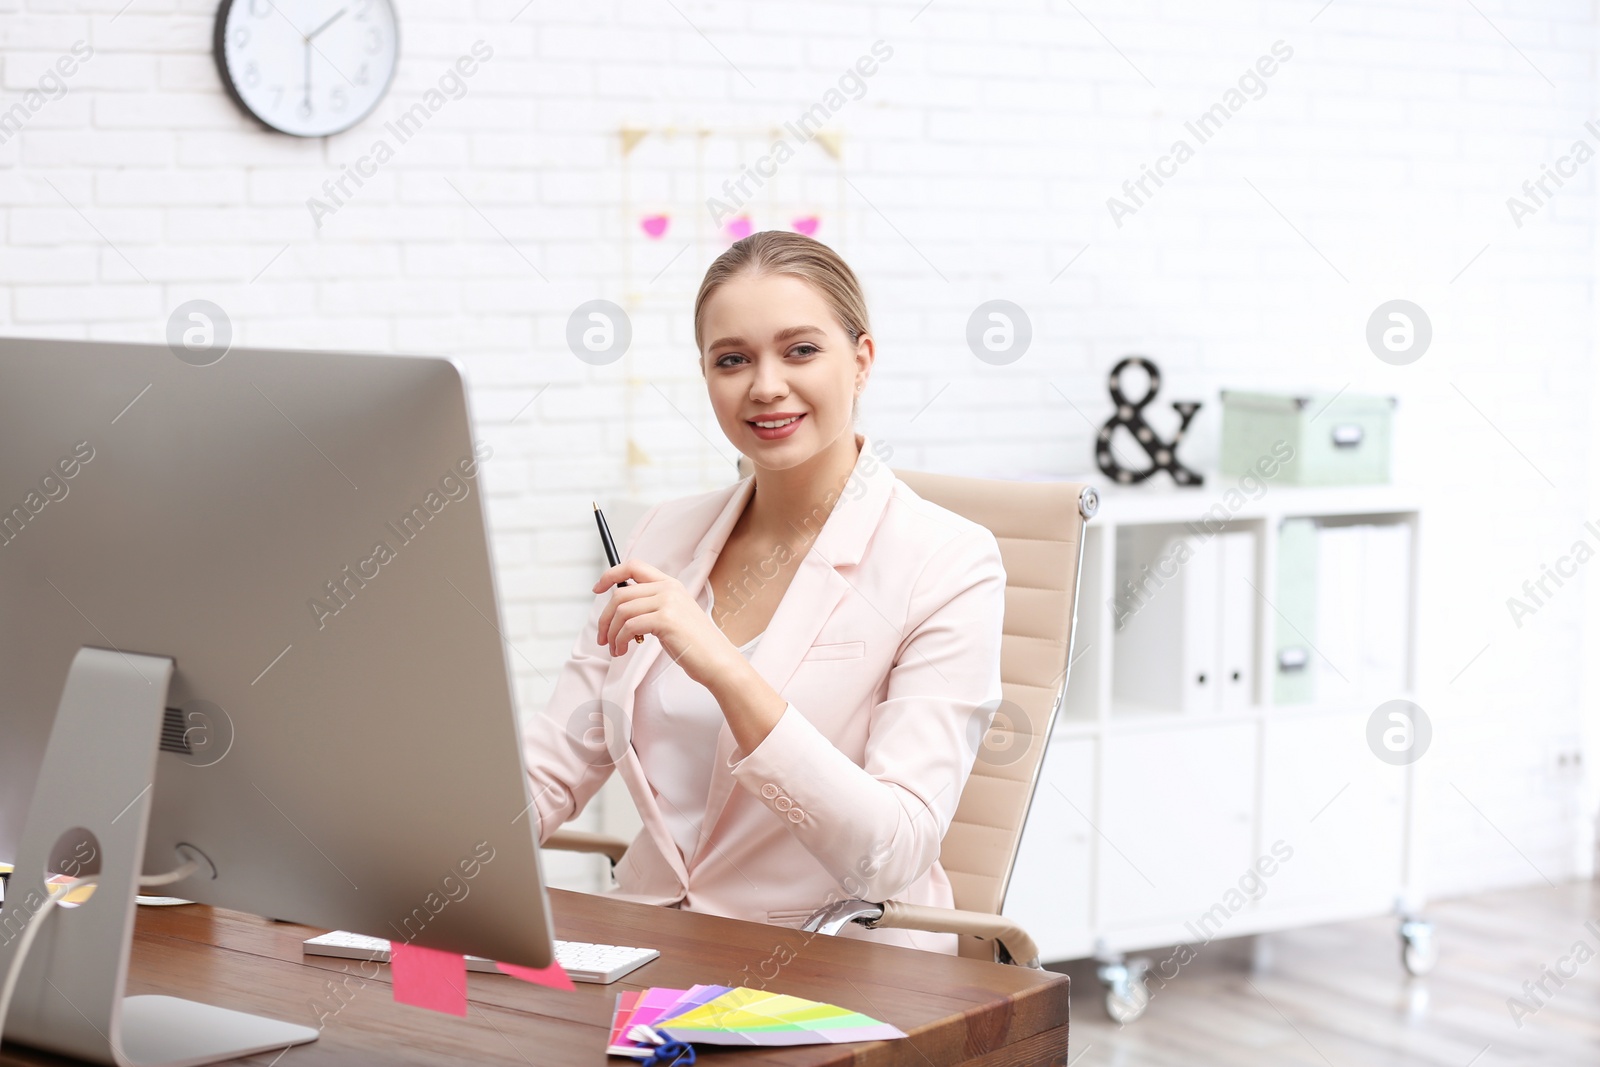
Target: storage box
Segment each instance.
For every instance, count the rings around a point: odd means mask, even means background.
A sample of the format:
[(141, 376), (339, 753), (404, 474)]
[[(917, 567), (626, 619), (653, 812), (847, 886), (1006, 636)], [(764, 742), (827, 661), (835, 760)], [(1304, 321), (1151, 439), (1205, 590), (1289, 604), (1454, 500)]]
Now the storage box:
[(1259, 475), (1262, 460), (1275, 462), (1278, 468), (1272, 479), (1279, 484), (1310, 486), (1384, 484), (1390, 481), (1393, 397), (1353, 395), (1347, 393), (1291, 395), (1223, 390), (1221, 394), (1223, 411), (1220, 474), (1235, 477), (1253, 471)]

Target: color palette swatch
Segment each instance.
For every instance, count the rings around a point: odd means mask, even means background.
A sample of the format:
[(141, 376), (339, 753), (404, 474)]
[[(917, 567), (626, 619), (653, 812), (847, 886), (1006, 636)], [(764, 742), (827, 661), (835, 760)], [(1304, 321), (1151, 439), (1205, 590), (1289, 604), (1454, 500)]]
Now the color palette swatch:
[(654, 987), (641, 991), (626, 991), (618, 994), (607, 1053), (642, 1059), (650, 1058), (656, 1042), (651, 1037), (688, 1043), (736, 1046), (775, 1046), (879, 1040), (908, 1036), (898, 1028), (850, 1009), (793, 996), (745, 987), (697, 985), (689, 989)]

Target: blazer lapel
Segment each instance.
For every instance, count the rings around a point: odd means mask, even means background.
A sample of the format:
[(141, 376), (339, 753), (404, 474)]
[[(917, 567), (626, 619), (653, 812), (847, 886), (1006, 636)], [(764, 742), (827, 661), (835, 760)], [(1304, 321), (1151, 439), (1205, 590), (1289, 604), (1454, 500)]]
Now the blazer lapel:
[[(780, 694), (848, 587), (818, 549), (822, 540), (820, 534), (800, 563), (773, 616), (750, 660), (752, 666)], [(730, 727), (724, 719), (718, 732), (717, 751), (701, 826), (699, 845), (689, 864), (692, 870), (709, 850), (716, 825), (737, 783), (728, 768), (733, 759), (736, 746)]]
[[(622, 710), (621, 725), (628, 743), (616, 767), (632, 794), (644, 825), (682, 884), (687, 886), (688, 874), (680, 850), (660, 813), (654, 794), (631, 742), (633, 716), (638, 686), (663, 648), (658, 640), (650, 639), (642, 644), (630, 643), (627, 661), (614, 679), (603, 686)], [(697, 545), (690, 560), (676, 575), (691, 595), (698, 595), (720, 550), (753, 491), (753, 477), (747, 477), (730, 488), (728, 499)], [(613, 728), (610, 716), (602, 716), (608, 751), (614, 751), (615, 739), (608, 735)]]
[[(805, 552), (751, 658), (751, 666), (781, 694), (822, 628), (853, 583), (851, 577), (874, 530), (878, 527), (896, 477), (871, 449), (869, 439), (857, 433), (860, 450), (855, 468), (809, 549)], [(717, 752), (697, 849), (688, 866), (693, 869), (711, 849), (716, 826), (737, 783), (727, 769), (736, 749), (733, 735), (725, 720), (719, 730)], [(710, 570), (709, 561), (692, 587), (685, 581), (691, 595), (697, 595)], [(714, 546), (719, 552), (728, 535), (724, 530)], [(737, 493), (742, 511), (744, 493)]]
[[(705, 583), (711, 569), (733, 526), (742, 513), (754, 487), (753, 476), (748, 476), (730, 488), (728, 498), (720, 511), (698, 543), (689, 562), (680, 568), (676, 576), (692, 597), (696, 597)], [(624, 711), (623, 721), (627, 726), (630, 739), (635, 694), (641, 681), (655, 659), (663, 650), (659, 640), (650, 639), (642, 644), (634, 644), (625, 655), (630, 656), (613, 685), (621, 697), (620, 704)]]

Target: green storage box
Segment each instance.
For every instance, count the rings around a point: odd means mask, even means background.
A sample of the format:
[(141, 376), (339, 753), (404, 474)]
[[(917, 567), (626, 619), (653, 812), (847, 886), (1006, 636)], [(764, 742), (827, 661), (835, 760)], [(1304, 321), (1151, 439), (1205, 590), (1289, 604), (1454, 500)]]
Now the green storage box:
[[(1219, 473), (1233, 478), (1256, 470), (1264, 459), (1279, 462), (1273, 481), (1279, 484), (1310, 486), (1381, 484), (1390, 482), (1393, 397), (1354, 395), (1348, 393), (1293, 395), (1223, 390), (1221, 394), (1223, 413)], [(1290, 448), (1291, 458), (1281, 459)]]

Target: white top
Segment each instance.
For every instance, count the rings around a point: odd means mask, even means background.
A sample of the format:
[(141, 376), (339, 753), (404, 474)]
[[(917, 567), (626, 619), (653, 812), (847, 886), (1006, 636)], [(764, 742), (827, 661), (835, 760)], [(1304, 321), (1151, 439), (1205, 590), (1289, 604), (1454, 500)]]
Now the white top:
[[(687, 866), (698, 848), (700, 828), (714, 770), (718, 734), (726, 718), (707, 688), (690, 678), (670, 655), (659, 653), (636, 692), (632, 726), (632, 743), (647, 778), (659, 798), (661, 810)], [(752, 654), (763, 634), (759, 634), (738, 650), (747, 657)], [(708, 585), (699, 600), (710, 616), (712, 596)]]

